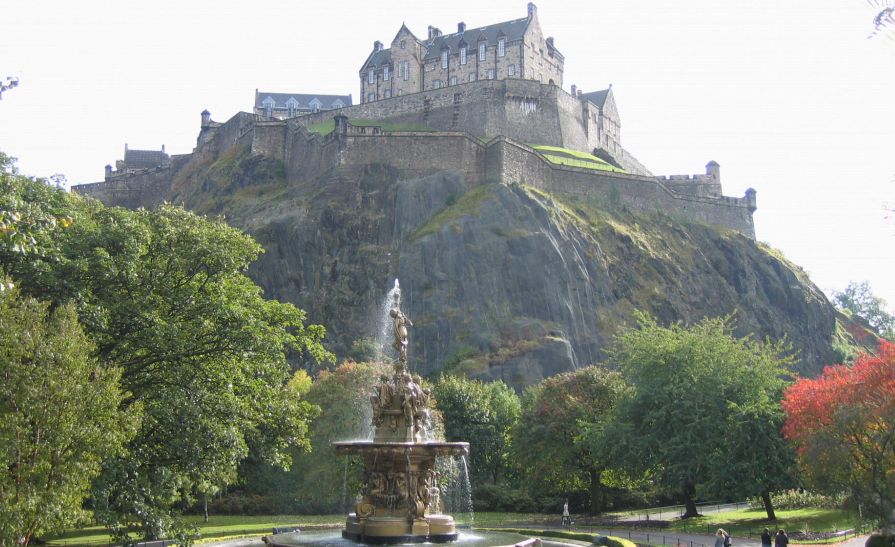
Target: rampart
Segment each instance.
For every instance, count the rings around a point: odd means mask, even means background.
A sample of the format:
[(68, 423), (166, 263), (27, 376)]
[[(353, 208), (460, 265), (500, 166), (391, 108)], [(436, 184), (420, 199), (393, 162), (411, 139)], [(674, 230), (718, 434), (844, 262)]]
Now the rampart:
[(652, 174), (616, 141), (601, 132), (598, 125), (598, 106), (569, 94), (558, 86), (520, 79), (483, 80), (354, 105), (336, 111), (322, 112), (291, 119), (290, 124), (309, 126), (330, 121), (335, 113), (355, 119), (375, 120), (393, 124), (424, 125), (439, 131), (463, 131), (480, 138), (488, 140), (499, 135), (505, 135), (524, 143), (550, 145), (591, 152), (595, 149), (605, 149), (629, 172), (647, 175)]
[[(547, 192), (596, 200), (642, 213), (659, 211), (704, 223), (727, 227), (754, 238), (755, 191), (750, 189), (743, 198), (722, 196), (717, 164), (709, 164), (706, 176), (660, 178), (639, 174), (617, 173), (555, 164), (519, 139), (497, 136), (488, 141), (464, 131), (415, 132), (407, 131), (383, 131), (381, 127), (360, 127), (349, 124), (344, 109), (335, 118), (336, 129), (327, 135), (308, 132), (307, 127), (315, 118), (333, 120), (333, 112), (284, 121), (257, 121), (252, 114), (240, 113), (221, 125), (203, 130), (196, 150), (192, 155), (176, 157), (172, 167), (99, 183), (75, 186), (76, 191), (96, 197), (106, 203), (129, 207), (152, 206), (162, 201), (178, 171), (191, 161), (208, 163), (233, 146), (249, 146), (253, 154), (262, 154), (282, 160), (286, 167), (286, 179), (292, 183), (313, 180), (341, 168), (379, 163), (389, 165), (405, 176), (410, 177), (448, 170), (458, 171), (470, 184), (497, 182), (532, 186)], [(519, 97), (498, 101), (510, 104), (505, 110), (519, 117), (528, 108), (536, 119), (569, 124), (563, 131), (573, 136), (584, 123), (576, 127), (572, 117), (561, 113), (563, 98), (550, 107), (525, 106), (532, 98)], [(540, 130), (534, 122), (530, 133), (535, 141), (547, 140), (548, 134), (537, 136)], [(489, 82), (477, 88), (484, 94), (493, 93), (493, 86), (502, 82)], [(498, 114), (481, 119), (483, 129), (501, 118)], [(365, 109), (382, 108), (385, 100), (358, 106)], [(551, 144), (562, 145), (562, 136)]]

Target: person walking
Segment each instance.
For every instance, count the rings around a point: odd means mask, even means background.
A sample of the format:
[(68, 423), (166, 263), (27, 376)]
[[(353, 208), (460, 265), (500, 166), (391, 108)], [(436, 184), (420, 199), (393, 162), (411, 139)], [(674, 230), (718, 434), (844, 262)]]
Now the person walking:
[(772, 540), (772, 536), (768, 528), (765, 528), (761, 535), (761, 541), (762, 547), (771, 547)]
[(775, 537), (774, 547), (787, 547), (789, 542), (788, 537), (784, 529), (779, 529)]
[(571, 525), (572, 523), (570, 514), (569, 509), (569, 500), (566, 498), (563, 506), (562, 521), (562, 525)]
[(716, 533), (716, 537), (714, 547), (730, 547), (730, 536), (723, 529), (719, 528)]

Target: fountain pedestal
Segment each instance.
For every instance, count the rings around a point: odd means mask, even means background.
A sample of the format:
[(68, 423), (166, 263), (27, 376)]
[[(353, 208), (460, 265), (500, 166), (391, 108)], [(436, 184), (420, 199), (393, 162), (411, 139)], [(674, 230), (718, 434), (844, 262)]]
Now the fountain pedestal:
[(425, 439), (430, 407), (429, 390), (420, 388), (420, 378), (411, 376), (407, 368), (407, 328), (411, 323), (400, 310), (400, 292), (396, 283), (394, 304), (389, 313), (394, 323), (394, 347), (399, 357), (392, 377), (383, 376), (370, 399), (373, 411), (372, 424), (376, 429), (373, 441), (334, 442), (337, 455), (358, 455), (363, 458), (365, 482), (362, 497), (355, 507), (355, 512), (348, 515), (343, 537), (367, 543), (391, 543), (452, 541), (458, 535), (453, 517), (444, 514), (438, 475), (435, 466), (436, 456), (464, 456), (468, 454), (469, 443), (429, 441)]

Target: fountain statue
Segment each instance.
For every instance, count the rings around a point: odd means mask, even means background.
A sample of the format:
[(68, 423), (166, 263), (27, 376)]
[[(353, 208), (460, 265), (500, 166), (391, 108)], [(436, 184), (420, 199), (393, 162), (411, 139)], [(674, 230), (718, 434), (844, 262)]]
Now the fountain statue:
[(383, 376), (370, 398), (372, 407), (372, 423), (375, 433), (372, 441), (334, 442), (336, 453), (343, 455), (358, 455), (363, 459), (365, 483), (361, 499), (355, 504), (355, 513), (349, 513), (342, 537), (367, 543), (441, 542), (455, 540), (458, 535), (453, 517), (443, 514), (439, 477), (435, 467), (436, 456), (464, 456), (468, 454), (468, 443), (431, 441), (427, 437), (430, 413), (430, 390), (421, 388), (419, 376), (412, 376), (407, 365), (408, 329), (412, 324), (400, 308), (400, 287), (396, 279), (393, 303), (389, 311), (393, 326), (394, 348), (398, 355), (392, 377)]

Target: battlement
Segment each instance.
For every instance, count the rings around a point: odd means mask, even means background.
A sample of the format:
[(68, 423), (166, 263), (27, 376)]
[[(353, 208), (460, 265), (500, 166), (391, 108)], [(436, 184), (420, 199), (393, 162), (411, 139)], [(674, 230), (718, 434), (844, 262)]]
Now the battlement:
[(316, 180), (334, 171), (350, 170), (372, 164), (386, 164), (406, 178), (446, 171), (459, 172), (470, 184), (499, 183), (531, 186), (556, 194), (598, 199), (608, 204), (643, 213), (662, 211), (708, 224), (720, 225), (754, 238), (752, 215), (755, 209), (755, 191), (751, 189), (741, 198), (721, 195), (719, 167), (711, 161), (706, 175), (657, 177), (646, 174), (607, 171), (554, 163), (533, 147), (504, 134), (486, 141), (465, 131), (427, 131), (387, 130), (385, 124), (353, 124), (343, 110), (332, 116), (333, 130), (325, 133), (308, 130), (311, 125), (299, 118), (282, 121), (258, 121), (252, 114), (239, 113), (223, 124), (203, 124), (199, 145), (192, 155), (179, 156), (172, 167), (118, 177), (99, 183), (75, 186), (72, 190), (96, 197), (109, 204), (131, 207), (152, 207), (164, 201), (179, 170), (193, 162), (206, 164), (235, 147), (247, 147), (252, 154), (279, 159), (285, 164), (287, 181)]

